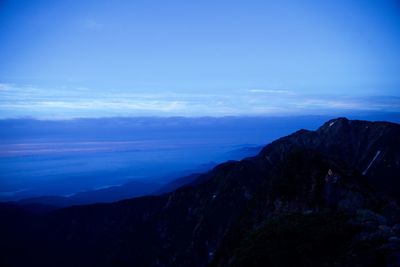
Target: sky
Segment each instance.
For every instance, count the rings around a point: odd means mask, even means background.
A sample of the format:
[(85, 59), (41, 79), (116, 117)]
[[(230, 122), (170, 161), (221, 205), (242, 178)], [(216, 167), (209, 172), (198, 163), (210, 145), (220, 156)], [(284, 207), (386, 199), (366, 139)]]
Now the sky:
[(253, 115), (330, 114), (337, 112), (379, 111), (400, 113), (400, 3), (395, 0), (331, 0), (221, 1), (174, 1), (134, 0), (130, 1), (28, 0), (0, 0), (0, 118), (32, 117), (37, 118), (60, 118), (126, 116), (208, 116)]

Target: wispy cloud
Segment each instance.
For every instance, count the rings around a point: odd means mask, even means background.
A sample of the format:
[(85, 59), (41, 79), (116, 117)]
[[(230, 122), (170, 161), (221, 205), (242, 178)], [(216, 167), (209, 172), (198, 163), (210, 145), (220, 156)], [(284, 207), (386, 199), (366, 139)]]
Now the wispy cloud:
[(158, 93), (131, 91), (97, 91), (86, 87), (70, 88), (62, 87), (49, 89), (31, 86), (20, 86), (9, 84), (0, 84), (0, 117), (24, 117), (28, 116), (35, 117), (85, 117), (158, 115), (159, 116), (207, 116), (291, 114), (326, 114), (343, 111), (400, 111), (400, 97), (365, 97), (330, 95), (315, 95), (295, 94), (285, 90), (263, 90), (259, 89), (234, 91), (230, 94), (175, 92), (166, 91)]
[(301, 109), (320, 109), (335, 110), (374, 111), (400, 111), (400, 97), (360, 97), (338, 96), (321, 96), (319, 97), (307, 97), (300, 99), (296, 102), (296, 106)]
[(4, 91), (9, 90), (12, 86), (13, 85), (7, 84), (0, 84), (0, 91)]

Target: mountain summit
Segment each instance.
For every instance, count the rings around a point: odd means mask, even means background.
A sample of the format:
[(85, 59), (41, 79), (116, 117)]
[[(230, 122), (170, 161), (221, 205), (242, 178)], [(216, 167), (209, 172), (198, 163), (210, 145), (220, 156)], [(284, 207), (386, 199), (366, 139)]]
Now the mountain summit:
[(400, 260), (400, 184), (398, 175), (400, 170), (400, 125), (386, 122), (355, 121), (339, 118), (327, 122), (315, 131), (301, 130), (273, 142), (265, 147), (257, 156), (237, 161), (230, 161), (219, 165), (210, 171), (198, 176), (196, 180), (173, 192), (158, 196), (150, 196), (126, 200), (114, 203), (72, 207), (53, 211), (45, 214), (32, 214), (20, 207), (9, 204), (1, 204), (0, 239), (0, 263), (4, 266), (221, 266), (400, 266)]

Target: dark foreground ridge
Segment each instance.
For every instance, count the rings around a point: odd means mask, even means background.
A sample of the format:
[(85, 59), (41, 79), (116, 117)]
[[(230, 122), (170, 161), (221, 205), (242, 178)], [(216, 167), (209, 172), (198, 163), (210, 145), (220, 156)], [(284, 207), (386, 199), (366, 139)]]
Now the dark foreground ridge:
[(225, 163), (198, 177), (194, 182), (171, 193), (126, 200), (114, 203), (72, 207), (41, 214), (30, 213), (17, 206), (2, 204), (0, 208), (0, 266), (400, 266), (400, 145), (400, 125), (384, 122), (349, 121), (343, 117), (327, 122), (316, 131), (302, 130), (269, 144), (255, 157)]

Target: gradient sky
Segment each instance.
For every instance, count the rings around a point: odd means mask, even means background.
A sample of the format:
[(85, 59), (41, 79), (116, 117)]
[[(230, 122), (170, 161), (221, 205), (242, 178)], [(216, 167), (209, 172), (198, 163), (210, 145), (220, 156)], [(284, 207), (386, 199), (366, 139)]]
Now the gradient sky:
[(400, 5), (397, 0), (275, 1), (171, 1), (111, 1), (2, 0), (0, 4), (0, 117), (68, 118), (73, 117), (130, 116), (156, 115), (161, 116), (202, 116), (292, 114), (328, 114), (340, 111), (400, 111)]

